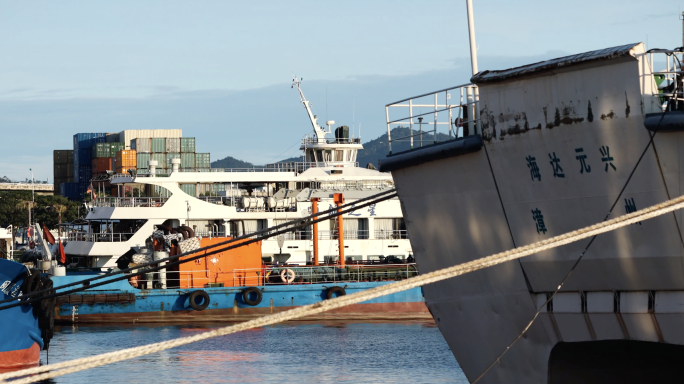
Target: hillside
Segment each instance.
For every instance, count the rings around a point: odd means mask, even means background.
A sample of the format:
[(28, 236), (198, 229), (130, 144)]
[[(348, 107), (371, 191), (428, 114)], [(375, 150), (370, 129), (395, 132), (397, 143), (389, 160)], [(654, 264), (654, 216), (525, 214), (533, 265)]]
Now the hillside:
[[(387, 134), (384, 134), (379, 137), (370, 141), (363, 143), (364, 149), (359, 151), (357, 158), (360, 167), (366, 167), (368, 163), (372, 163), (376, 168), (378, 165), (378, 160), (387, 156), (388, 152), (388, 141)], [(242, 161), (229, 156), (225, 158), (211, 163), (212, 168), (245, 168), (260, 167), (248, 162)], [(393, 142), (393, 153), (405, 151), (410, 148), (410, 143), (407, 138), (406, 141), (398, 142)], [(408, 135), (409, 128), (399, 127), (392, 130), (392, 137), (396, 138)], [(433, 144), (433, 136), (431, 132), (423, 134), (423, 146)], [(297, 156), (279, 161), (280, 162), (297, 162), (301, 161), (301, 157)], [(437, 133), (437, 141), (443, 141), (448, 140), (449, 136), (445, 134)], [(420, 137), (416, 136), (414, 139), (414, 148), (420, 146)], [(419, 133), (414, 128), (414, 134)]]
[(253, 168), (254, 164), (236, 159), (228, 155), (226, 158), (211, 162), (211, 168)]
[[(386, 157), (389, 151), (387, 134), (384, 134), (379, 137), (370, 141), (363, 143), (364, 149), (359, 151), (357, 158), (360, 167), (365, 167), (369, 162), (378, 167), (378, 160)], [(410, 149), (410, 143), (408, 138), (406, 141), (397, 142), (393, 142), (393, 153), (401, 152)], [(392, 129), (391, 133), (393, 138), (403, 137), (409, 135), (409, 128), (400, 127)], [(423, 133), (422, 141), (424, 146), (429, 145), (433, 143), (433, 137), (432, 133)], [(448, 140), (449, 136), (445, 134), (437, 133), (437, 141), (443, 141)], [(414, 139), (414, 148), (420, 146), (420, 137), (416, 136)], [(414, 135), (420, 132), (414, 129)]]

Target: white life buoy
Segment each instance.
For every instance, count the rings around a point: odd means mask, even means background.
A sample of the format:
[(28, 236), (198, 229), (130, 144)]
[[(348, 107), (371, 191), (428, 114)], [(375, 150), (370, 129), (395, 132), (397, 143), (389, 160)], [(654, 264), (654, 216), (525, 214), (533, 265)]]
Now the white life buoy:
[(284, 283), (289, 284), (293, 282), (296, 276), (293, 270), (289, 269), (285, 269), (280, 273), (281, 278)]

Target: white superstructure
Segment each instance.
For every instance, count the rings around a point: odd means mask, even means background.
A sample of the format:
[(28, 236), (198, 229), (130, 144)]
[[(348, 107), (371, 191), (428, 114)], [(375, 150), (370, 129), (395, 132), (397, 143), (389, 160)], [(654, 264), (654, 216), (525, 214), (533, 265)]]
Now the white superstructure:
[[(300, 148), (303, 152), (303, 162), (269, 164), (264, 168), (236, 169), (214, 169), (210, 172), (184, 172), (178, 159), (171, 160), (169, 174), (158, 174), (156, 168), (164, 168), (151, 160), (149, 173), (113, 176), (110, 181), (119, 197), (96, 197), (90, 202), (85, 229), (71, 232), (64, 251), (82, 266), (109, 268), (116, 266), (115, 261), (133, 246), (143, 245), (156, 228), (176, 229), (185, 226), (190, 227), (198, 236), (239, 236), (311, 215), (311, 198), (319, 198), (319, 212), (334, 207), (333, 194), (342, 192), (347, 203), (395, 187), (391, 175), (372, 169), (360, 168), (356, 162), (357, 151), (363, 148), (359, 138), (349, 137), (348, 127), (335, 129), (335, 139), (326, 137), (335, 121), (327, 121), (327, 131), (320, 127), (301, 89), (300, 80), (294, 82), (314, 129), (313, 135), (304, 137)], [(403, 221), (399, 201), (395, 198), (344, 215), (344, 240), (346, 260), (371, 260), (389, 256), (407, 257), (412, 253)], [(290, 254), (289, 264), (312, 262), (313, 248), (311, 228), (305, 231), (287, 234), (281, 250), (275, 238), (262, 242), (262, 253), (266, 260), (279, 253)], [(319, 223), (319, 261), (334, 260), (339, 256), (336, 225), (332, 220)]]

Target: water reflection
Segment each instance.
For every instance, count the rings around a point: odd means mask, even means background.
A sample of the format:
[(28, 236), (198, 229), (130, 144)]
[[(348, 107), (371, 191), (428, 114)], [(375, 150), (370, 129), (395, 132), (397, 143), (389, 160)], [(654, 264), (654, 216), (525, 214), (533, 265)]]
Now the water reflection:
[[(171, 383), (253, 383), (301, 382), (368, 383), (392, 382), (433, 383), (468, 383), (438, 330), (432, 322), (380, 323), (331, 322), (304, 322), (280, 324), (207, 340), (127, 361), (55, 379), (54, 383), (133, 382), (147, 381)], [(227, 324), (173, 325), (145, 325), (117, 324), (102, 326), (57, 327), (50, 351), (50, 363), (187, 336), (217, 328)]]

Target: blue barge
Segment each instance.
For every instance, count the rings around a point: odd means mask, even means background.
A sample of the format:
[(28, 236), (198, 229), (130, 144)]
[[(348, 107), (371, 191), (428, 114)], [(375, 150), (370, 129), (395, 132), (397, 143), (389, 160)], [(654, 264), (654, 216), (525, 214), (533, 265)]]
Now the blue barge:
[[(135, 289), (126, 281), (118, 281), (100, 287), (96, 290), (60, 297), (57, 302), (56, 321), (63, 323), (97, 323), (120, 322), (146, 323), (153, 322), (218, 321), (242, 321), (322, 301), (341, 294), (354, 293), (388, 283), (391, 281), (370, 281), (360, 282), (340, 281), (314, 284), (266, 285), (251, 287), (212, 287), (177, 289)], [(319, 314), (302, 320), (424, 320), (432, 318), (424, 303), (421, 287), (375, 299), (337, 310)], [(89, 278), (94, 275), (78, 275), (52, 278), (57, 286)]]

